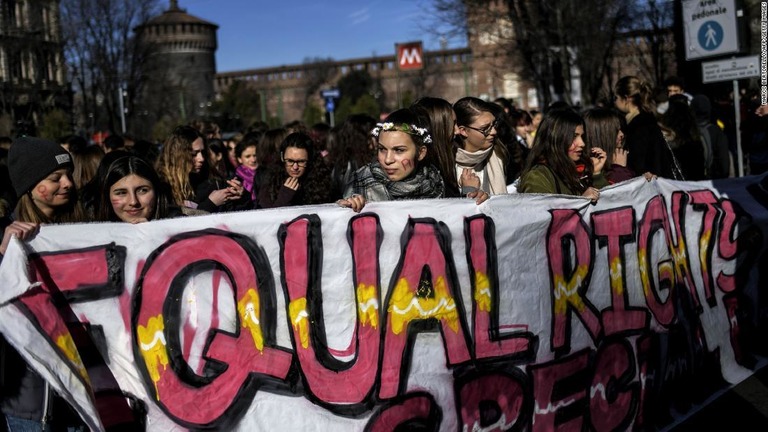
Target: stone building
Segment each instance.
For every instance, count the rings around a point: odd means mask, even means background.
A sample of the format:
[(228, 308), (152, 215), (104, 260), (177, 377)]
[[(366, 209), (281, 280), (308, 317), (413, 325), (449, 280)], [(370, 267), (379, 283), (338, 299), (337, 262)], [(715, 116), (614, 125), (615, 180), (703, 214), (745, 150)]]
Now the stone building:
[(44, 113), (53, 108), (66, 108), (71, 106), (71, 92), (66, 82), (59, 16), (59, 0), (0, 0), (0, 135), (7, 135), (24, 133), (34, 134)]
[(214, 78), (216, 73), (215, 52), (217, 48), (217, 25), (191, 15), (179, 7), (177, 0), (171, 0), (169, 9), (160, 15), (139, 26), (135, 30), (138, 38), (149, 47), (150, 56), (145, 71), (148, 83), (145, 89), (144, 100), (151, 99), (154, 105), (154, 114), (169, 114), (181, 120), (190, 119), (204, 115), (207, 108), (214, 99)]

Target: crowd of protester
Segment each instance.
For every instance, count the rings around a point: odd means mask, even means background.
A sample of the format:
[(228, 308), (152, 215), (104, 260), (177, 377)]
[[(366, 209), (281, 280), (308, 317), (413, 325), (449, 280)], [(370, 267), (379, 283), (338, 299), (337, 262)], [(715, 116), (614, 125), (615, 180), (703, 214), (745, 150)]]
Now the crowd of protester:
[[(274, 129), (261, 122), (225, 137), (212, 121), (198, 121), (177, 127), (160, 145), (113, 134), (98, 146), (72, 134), (54, 142), (34, 137), (0, 138), (0, 214), (3, 232), (0, 260), (13, 236), (23, 241), (32, 238), (42, 224), (82, 222), (117, 222), (140, 223), (158, 219), (289, 206), (334, 203), (358, 212), (370, 201), (434, 198), (469, 199), (479, 205), (495, 195), (514, 193), (564, 194), (584, 197), (596, 203), (603, 187), (644, 175), (684, 180), (720, 179), (734, 175), (732, 144), (712, 114), (712, 102), (704, 95), (687, 96), (680, 80), (668, 80), (668, 100), (662, 105), (655, 104), (653, 87), (635, 76), (622, 77), (614, 87), (614, 104), (581, 111), (560, 102), (542, 111), (527, 112), (503, 97), (492, 102), (469, 96), (452, 103), (436, 97), (423, 97), (410, 106), (390, 113), (382, 122), (363, 114), (352, 115), (335, 127), (324, 124), (308, 126), (296, 121)], [(51, 417), (45, 383), (7, 344), (3, 344), (2, 407), (10, 430)], [(746, 145), (755, 151), (751, 173), (758, 174), (768, 167), (763, 107), (747, 120), (755, 125)], [(53, 414), (62, 423), (73, 419), (65, 414)]]

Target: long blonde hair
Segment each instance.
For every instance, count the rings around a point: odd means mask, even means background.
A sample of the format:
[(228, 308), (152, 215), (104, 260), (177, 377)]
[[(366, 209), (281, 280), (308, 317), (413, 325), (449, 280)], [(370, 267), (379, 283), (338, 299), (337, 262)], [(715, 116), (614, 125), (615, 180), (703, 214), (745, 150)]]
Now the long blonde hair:
[(160, 177), (169, 185), (173, 201), (178, 205), (182, 206), (184, 201), (194, 197), (195, 192), (189, 179), (189, 175), (193, 167), (193, 162), (190, 155), (192, 151), (192, 144), (199, 138), (204, 140), (202, 134), (196, 129), (190, 126), (178, 126), (166, 140), (156, 163), (156, 170)]

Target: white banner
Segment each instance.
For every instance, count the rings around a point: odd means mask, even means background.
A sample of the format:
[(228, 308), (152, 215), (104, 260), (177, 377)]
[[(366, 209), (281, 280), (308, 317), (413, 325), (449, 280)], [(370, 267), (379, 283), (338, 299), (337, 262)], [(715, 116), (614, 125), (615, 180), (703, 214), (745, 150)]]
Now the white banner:
[(94, 431), (138, 421), (153, 431), (192, 429), (243, 430), (393, 430), (398, 425), (418, 425), (437, 430), (486, 430), (524, 427), (534, 431), (664, 427), (677, 420), (670, 407), (695, 406), (714, 393), (751, 375), (757, 358), (750, 350), (765, 307), (756, 288), (766, 249), (768, 178), (749, 177), (713, 183), (635, 180), (603, 190), (596, 206), (581, 198), (523, 195), (497, 196), (480, 206), (464, 199), (369, 203), (360, 215), (334, 205), (288, 208), (175, 219), (141, 224), (86, 224), (45, 226), (29, 244), (13, 242), (0, 267), (0, 331), (59, 393), (71, 401)]

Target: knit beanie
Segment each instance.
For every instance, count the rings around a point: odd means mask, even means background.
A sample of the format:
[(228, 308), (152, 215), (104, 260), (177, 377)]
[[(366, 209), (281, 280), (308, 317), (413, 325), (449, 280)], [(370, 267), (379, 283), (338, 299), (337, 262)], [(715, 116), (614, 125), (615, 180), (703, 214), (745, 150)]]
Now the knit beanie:
[(58, 144), (41, 138), (23, 137), (14, 140), (8, 155), (8, 165), (11, 182), (18, 197), (22, 196), (31, 190), (38, 183), (54, 171), (64, 167), (72, 167), (73, 163), (70, 154)]

